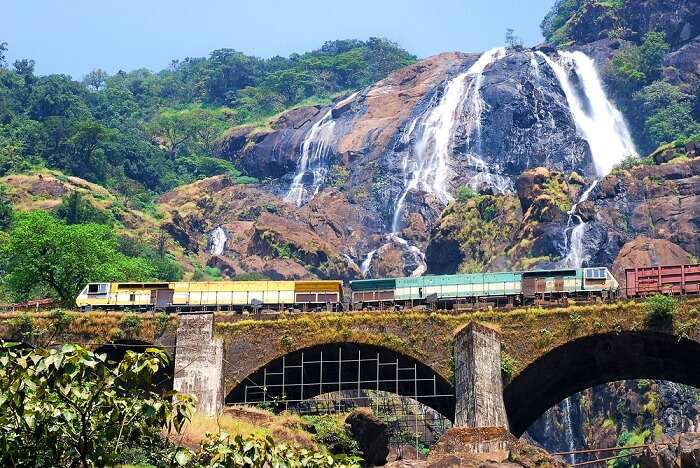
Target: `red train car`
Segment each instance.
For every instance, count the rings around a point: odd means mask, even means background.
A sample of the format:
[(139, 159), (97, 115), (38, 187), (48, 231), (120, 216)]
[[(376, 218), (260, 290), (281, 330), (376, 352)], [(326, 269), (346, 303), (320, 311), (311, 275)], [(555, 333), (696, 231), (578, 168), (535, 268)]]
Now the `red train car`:
[(641, 297), (657, 294), (675, 294), (679, 295), (692, 294), (700, 294), (700, 264), (692, 264), (688, 265), (648, 266), (637, 268), (630, 268), (625, 270), (626, 287), (625, 288), (626, 296), (630, 298)]

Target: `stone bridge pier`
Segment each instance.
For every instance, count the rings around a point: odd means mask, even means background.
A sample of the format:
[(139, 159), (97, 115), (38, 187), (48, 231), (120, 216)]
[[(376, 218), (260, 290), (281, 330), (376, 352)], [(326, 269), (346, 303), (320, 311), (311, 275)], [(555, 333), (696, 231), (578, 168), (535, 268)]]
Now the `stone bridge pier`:
[(493, 329), (472, 322), (458, 333), (454, 342), (455, 426), (474, 428), (487, 427), (502, 427), (508, 430), (508, 421), (503, 396), (503, 389), (500, 360), (501, 350), (501, 342), (499, 334)]
[(223, 408), (223, 341), (214, 336), (214, 313), (187, 313), (178, 315), (178, 321), (173, 389), (177, 391), (195, 395), (197, 399), (197, 409), (209, 415), (217, 415)]

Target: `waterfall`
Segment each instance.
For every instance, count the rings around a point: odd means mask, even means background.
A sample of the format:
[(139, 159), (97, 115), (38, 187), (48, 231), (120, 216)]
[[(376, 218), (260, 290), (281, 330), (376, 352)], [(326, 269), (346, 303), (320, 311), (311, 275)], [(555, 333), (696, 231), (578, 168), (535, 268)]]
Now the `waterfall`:
[[(563, 411), (563, 418), (566, 440), (568, 444), (568, 451), (572, 452), (576, 450), (575, 440), (573, 426), (573, 421), (571, 407), (571, 397), (569, 397), (564, 400), (562, 407)], [(570, 464), (576, 464), (576, 458), (575, 454), (570, 454)]]
[(356, 92), (339, 102), (325, 113), (323, 117), (310, 128), (305, 137), (301, 147), (301, 154), (297, 166), (297, 171), (293, 179), (288, 192), (284, 198), (287, 202), (294, 202), (298, 207), (316, 195), (324, 182), (328, 169), (328, 156), (330, 152), (336, 122), (333, 118), (333, 111), (346, 105), (356, 97), (358, 93)]
[[(539, 50), (538, 54), (543, 58), (554, 73), (566, 97), (571, 115), (576, 125), (579, 135), (587, 141), (590, 148), (597, 179), (583, 194), (569, 212), (569, 218), (565, 232), (571, 231), (570, 237), (567, 241), (569, 250), (561, 265), (568, 267), (581, 267), (585, 259), (583, 241), (586, 225), (575, 212), (579, 204), (587, 199), (600, 178), (606, 175), (626, 157), (638, 156), (622, 114), (607, 98), (603, 86), (592, 59), (581, 52), (560, 51), (557, 62)], [(578, 88), (571, 78), (572, 73), (578, 77)]]
[[(439, 102), (424, 115), (413, 120), (402, 137), (407, 143), (415, 131), (419, 131), (411, 156), (411, 161), (404, 157), (404, 187), (395, 204), (391, 231), (395, 233), (399, 230), (400, 218), (408, 191), (421, 190), (433, 194), (445, 204), (453, 200), (448, 188), (449, 161), (453, 152), (452, 141), (455, 127), (464, 108), (466, 115), (464, 120), (468, 135), (476, 134), (475, 140), (480, 143), (481, 129), (481, 116), (484, 104), (479, 90), (483, 81), (483, 73), (486, 67), (505, 54), (505, 48), (496, 48), (486, 52), (467, 70), (449, 81)], [(480, 158), (472, 156), (474, 166), (479, 170), (486, 170), (486, 165)]]
[[(303, 204), (305, 200), (313, 197), (318, 191), (325, 178), (327, 171), (325, 160), (328, 154), (330, 137), (331, 139), (336, 122), (332, 119), (332, 108), (325, 115), (310, 128), (303, 141), (297, 171), (292, 181), (289, 191), (285, 197), (285, 201), (292, 202), (299, 206)], [(307, 184), (307, 173), (311, 173), (311, 181)]]
[(371, 265), (372, 260), (377, 251), (376, 248), (368, 253), (366, 257), (362, 262), (360, 266), (363, 277), (367, 277), (369, 273)]
[(224, 230), (219, 226), (210, 233), (209, 240), (209, 250), (210, 254), (215, 255), (222, 255), (224, 251), (225, 244), (228, 239)]
[(579, 268), (583, 265), (584, 258), (583, 239), (585, 231), (586, 224), (576, 212), (578, 206), (589, 198), (591, 192), (597, 185), (599, 181), (597, 178), (583, 193), (579, 199), (571, 208), (568, 212), (568, 221), (565, 233), (571, 230), (570, 238), (567, 242), (569, 247), (568, 254), (562, 262), (562, 267)]
[(408, 243), (409, 242), (394, 233), (390, 233), (389, 236), (389, 241), (394, 243), (403, 248), (407, 249), (412, 256), (417, 266), (411, 273), (410, 277), (418, 277), (423, 275), (427, 270), (427, 265), (424, 253), (417, 247)]
[[(555, 61), (541, 51), (537, 53), (546, 61), (554, 73), (567, 99), (570, 111), (580, 135), (588, 142), (597, 176), (602, 177), (608, 174), (616, 164), (620, 163), (624, 158), (638, 155), (621, 112), (608, 100), (592, 59), (581, 52), (559, 51), (559, 60)], [(570, 77), (571, 72), (578, 77), (580, 84), (580, 94)]]

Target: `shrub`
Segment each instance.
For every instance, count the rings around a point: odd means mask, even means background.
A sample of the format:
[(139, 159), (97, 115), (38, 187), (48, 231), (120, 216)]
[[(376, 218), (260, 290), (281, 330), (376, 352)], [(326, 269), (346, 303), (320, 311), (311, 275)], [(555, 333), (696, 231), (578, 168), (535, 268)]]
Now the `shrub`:
[(516, 360), (506, 352), (502, 350), (500, 358), (501, 375), (504, 382), (509, 382), (513, 376), (515, 371)]
[(12, 329), (12, 335), (20, 339), (25, 343), (32, 344), (35, 338), (40, 335), (40, 331), (36, 329), (34, 319), (32, 315), (25, 312), (12, 319), (11, 323)]
[(141, 325), (141, 318), (134, 314), (127, 314), (120, 320), (119, 327), (125, 336), (130, 338), (138, 335), (140, 331)]
[(678, 301), (673, 297), (662, 295), (656, 295), (647, 299), (645, 303), (647, 310), (647, 314), (646, 321), (648, 326), (666, 326), (672, 324), (673, 318), (678, 306)]
[(472, 187), (468, 186), (461, 186), (457, 191), (457, 200), (460, 202), (465, 202), (477, 195), (476, 191)]
[(313, 416), (304, 418), (315, 428), (314, 440), (320, 444), (326, 446), (331, 453), (338, 454), (360, 455), (361, 453), (358, 443), (351, 436), (344, 421), (346, 416), (332, 415), (325, 415)]

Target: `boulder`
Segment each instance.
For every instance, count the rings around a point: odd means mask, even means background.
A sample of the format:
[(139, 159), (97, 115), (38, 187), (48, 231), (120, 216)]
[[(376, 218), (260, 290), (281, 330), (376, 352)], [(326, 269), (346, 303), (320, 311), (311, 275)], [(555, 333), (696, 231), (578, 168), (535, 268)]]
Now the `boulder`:
[(298, 129), (310, 122), (315, 116), (317, 116), (320, 110), (320, 106), (304, 106), (289, 110), (270, 123), (271, 127), (276, 130), (283, 129)]
[(358, 408), (347, 416), (345, 422), (348, 425), (353, 438), (358, 442), (364, 460), (365, 466), (381, 466), (386, 464), (389, 451), (389, 437), (387, 424), (375, 417), (371, 409), (367, 408)]
[(692, 256), (679, 246), (665, 239), (653, 239), (643, 236), (639, 236), (624, 245), (618, 254), (612, 266), (612, 272), (624, 292), (626, 284), (624, 270), (628, 268), (650, 265), (663, 265), (684, 264), (692, 262)]
[(447, 430), (439, 440), (431, 449), (426, 467), (433, 468), (462, 467), (485, 468), (507, 468), (545, 466), (552, 468), (562, 468), (569, 466), (559, 459), (550, 455), (544, 450), (521, 440), (517, 439), (504, 428), (496, 427), (476, 428), (456, 427)]

